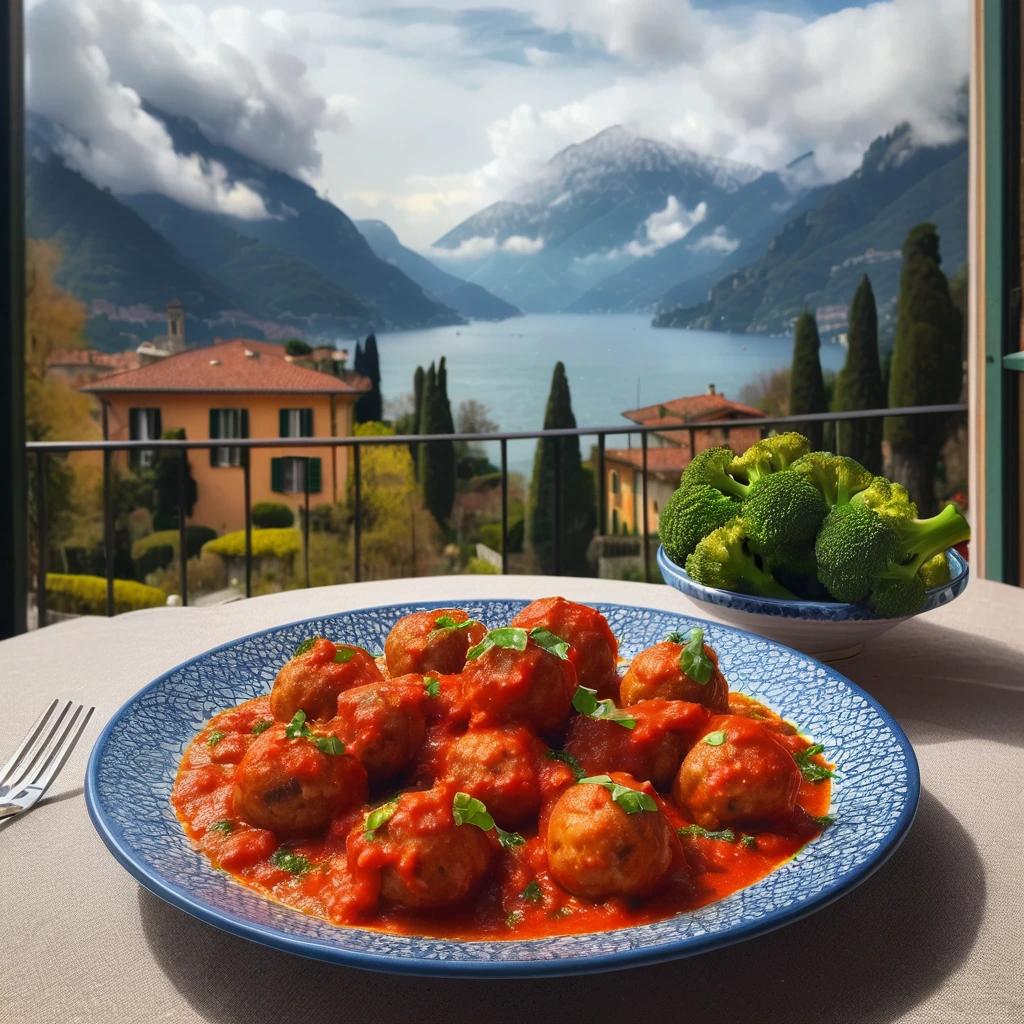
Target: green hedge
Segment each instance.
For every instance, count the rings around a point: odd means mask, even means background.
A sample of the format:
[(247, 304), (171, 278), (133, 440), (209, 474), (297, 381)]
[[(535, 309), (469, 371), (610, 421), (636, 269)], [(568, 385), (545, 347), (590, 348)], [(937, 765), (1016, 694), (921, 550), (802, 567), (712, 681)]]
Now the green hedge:
[[(107, 579), (98, 576), (57, 574), (49, 573), (46, 580), (47, 603), (50, 610), (66, 613), (88, 615), (106, 615)], [(167, 596), (163, 591), (134, 581), (117, 579), (114, 583), (114, 595), (115, 613), (119, 613), (166, 605)]]
[(295, 517), (291, 508), (284, 504), (272, 502), (260, 502), (253, 506), (252, 513), (252, 522), (255, 527), (268, 529), (275, 528), (288, 528), (294, 525)]
[[(132, 545), (131, 555), (136, 575), (143, 580), (147, 574), (168, 567), (178, 555), (179, 533), (177, 529), (158, 531), (141, 538)], [(217, 536), (217, 532), (210, 527), (195, 525), (186, 527), (186, 558), (192, 558), (199, 554), (205, 544)]]
[[(281, 559), (291, 558), (301, 550), (301, 534), (296, 529), (253, 529), (252, 534), (252, 554), (254, 558), (265, 557), (275, 557)], [(245, 557), (245, 530), (224, 535), (207, 543), (202, 549), (225, 557)]]

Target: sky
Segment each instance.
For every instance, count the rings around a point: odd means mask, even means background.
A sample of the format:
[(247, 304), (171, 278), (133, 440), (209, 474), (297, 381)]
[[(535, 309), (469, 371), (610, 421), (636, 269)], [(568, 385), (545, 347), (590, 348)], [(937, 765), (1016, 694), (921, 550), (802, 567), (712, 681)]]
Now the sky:
[(462, 220), (529, 181), (555, 152), (615, 124), (710, 155), (776, 169), (810, 149), (827, 181), (849, 175), (873, 138), (908, 120), (922, 144), (950, 141), (963, 131), (956, 114), (969, 59), (968, 0), (894, 0), (860, 5), (821, 0), (697, 3), (692, 0), (506, 0), (501, 5), (377, 0), (256, 0), (238, 7), (208, 0), (28, 0), (28, 107), (65, 125), (64, 157), (86, 176), (118, 193), (160, 191), (194, 207), (252, 219), (268, 216), (256, 189), (228, 179), (222, 167), (175, 153), (162, 124), (148, 113), (143, 102), (195, 119), (210, 137), (306, 181), (355, 219), (380, 218), (407, 244), (422, 251)]

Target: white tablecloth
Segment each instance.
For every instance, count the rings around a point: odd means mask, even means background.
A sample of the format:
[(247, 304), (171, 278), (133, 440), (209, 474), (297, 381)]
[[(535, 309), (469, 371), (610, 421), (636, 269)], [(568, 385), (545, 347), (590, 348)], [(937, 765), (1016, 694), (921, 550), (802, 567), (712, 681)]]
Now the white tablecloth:
[(1024, 801), (1021, 784), (1024, 737), (1024, 591), (976, 580), (957, 602), (898, 627), (837, 668), (879, 698), (908, 732), (920, 761), (923, 790), (918, 818), (901, 848), (875, 876), (835, 904), (781, 931), (703, 956), (623, 973), (534, 981), (451, 981), (384, 976), (326, 965), (256, 946), (199, 922), (141, 889), (109, 854), (89, 823), (81, 787), (89, 748), (108, 718), (138, 687), (184, 659), (248, 632), (327, 612), (403, 601), (538, 596), (559, 593), (576, 600), (630, 603), (707, 615), (668, 587), (592, 580), (480, 576), (380, 582), (287, 593), (215, 608), (162, 608), (106, 619), (80, 619), (0, 643), (0, 763), (53, 696), (95, 704), (97, 711), (81, 743), (43, 804), (0, 830), (0, 1021), (203, 1021), (233, 1024), (351, 1021), (605, 1021), (887, 1021), (1024, 1021)]

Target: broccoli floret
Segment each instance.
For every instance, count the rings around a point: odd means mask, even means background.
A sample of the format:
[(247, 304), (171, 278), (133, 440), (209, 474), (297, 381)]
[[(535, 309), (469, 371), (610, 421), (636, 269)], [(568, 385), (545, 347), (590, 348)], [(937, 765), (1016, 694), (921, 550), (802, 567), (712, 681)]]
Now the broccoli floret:
[(659, 537), (666, 553), (673, 562), (682, 565), (700, 540), (738, 514), (740, 508), (739, 503), (728, 497), (711, 485), (705, 484), (694, 484), (678, 488), (665, 505), (659, 516)]
[(951, 572), (947, 556), (943, 551), (923, 563), (918, 574), (926, 589), (932, 589), (949, 583), (951, 579)]
[(854, 495), (850, 500), (854, 503), (859, 503), (896, 522), (916, 519), (918, 512), (916, 504), (910, 499), (909, 493), (903, 485), (892, 482), (882, 476), (875, 476), (867, 488)]
[(808, 452), (809, 442), (807, 438), (797, 432), (788, 432), (783, 434), (763, 439), (750, 446), (742, 455), (735, 458), (729, 468), (730, 473), (751, 484), (765, 476), (788, 469), (797, 460)]
[(817, 488), (830, 506), (840, 505), (848, 503), (854, 495), (868, 488), (873, 480), (872, 474), (859, 463), (848, 457), (837, 456), (829, 452), (811, 452), (794, 462), (792, 469)]
[(787, 561), (772, 572), (775, 578), (799, 597), (809, 600), (820, 601), (832, 601), (831, 596), (817, 578), (817, 561), (812, 547), (798, 558)]
[(742, 506), (742, 514), (749, 529), (749, 547), (756, 554), (760, 555), (765, 568), (771, 570), (785, 563), (796, 560), (813, 550), (817, 533), (828, 511), (828, 507), (820, 492), (806, 480), (791, 470), (783, 470), (760, 478), (750, 486), (750, 491)]
[(683, 472), (680, 485), (683, 490), (697, 484), (706, 484), (733, 498), (741, 499), (747, 495), (748, 486), (730, 476), (728, 470), (735, 457), (732, 449), (724, 445), (706, 449), (696, 454)]
[(887, 578), (876, 580), (872, 589), (869, 603), (877, 614), (885, 618), (902, 618), (916, 614), (924, 603), (926, 594), (924, 584), (919, 575), (908, 578), (891, 579)]
[(710, 587), (761, 596), (793, 600), (795, 595), (758, 566), (754, 556), (747, 546), (748, 534), (746, 523), (740, 518), (735, 518), (700, 541), (686, 561), (686, 571), (693, 580)]
[[(902, 601), (909, 605), (911, 592), (918, 592), (916, 584), (910, 583), (901, 596), (890, 587), (880, 587), (880, 581), (913, 581), (922, 565), (936, 554), (969, 537), (969, 526), (951, 505), (931, 519), (902, 519), (882, 513), (859, 501), (833, 507), (824, 521), (815, 546), (819, 579), (837, 601), (859, 601), (868, 599), (875, 590), (882, 614), (887, 614)], [(924, 583), (918, 588), (922, 598), (914, 610), (918, 610), (923, 602)]]

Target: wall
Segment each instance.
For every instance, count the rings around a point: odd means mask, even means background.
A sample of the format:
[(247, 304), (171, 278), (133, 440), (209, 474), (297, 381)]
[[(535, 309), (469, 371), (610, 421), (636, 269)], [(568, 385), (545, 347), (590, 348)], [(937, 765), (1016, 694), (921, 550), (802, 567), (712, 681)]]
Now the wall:
[[(130, 440), (129, 409), (137, 407), (161, 408), (162, 429), (185, 428), (187, 440), (203, 440), (209, 437), (209, 409), (214, 408), (246, 408), (249, 416), (250, 438), (278, 438), (280, 408), (312, 408), (314, 437), (348, 436), (352, 433), (353, 397), (334, 396), (335, 420), (332, 430), (332, 399), (331, 395), (259, 394), (181, 394), (127, 393), (108, 396), (108, 427), (110, 440)], [(197, 502), (189, 522), (215, 528), (220, 533), (244, 528), (243, 471), (240, 467), (212, 467), (207, 449), (189, 453), (190, 466), (197, 485)], [(322, 491), (310, 496), (310, 506), (344, 499), (349, 453), (345, 448), (334, 449), (308, 449), (283, 447), (251, 450), (251, 502), (273, 501), (299, 508), (305, 503), (303, 494), (282, 494), (271, 490), (271, 458), (286, 455), (321, 457)]]
[[(606, 532), (611, 535), (614, 510), (618, 512), (619, 532), (633, 533), (635, 523), (638, 531), (642, 530), (642, 473), (630, 463), (622, 462), (606, 455), (604, 484), (606, 493), (607, 517)], [(648, 527), (651, 535), (658, 533), (659, 513), (674, 491), (678, 483), (671, 483), (650, 472), (648, 476)], [(620, 484), (618, 496), (612, 493), (612, 471), (618, 471)]]

